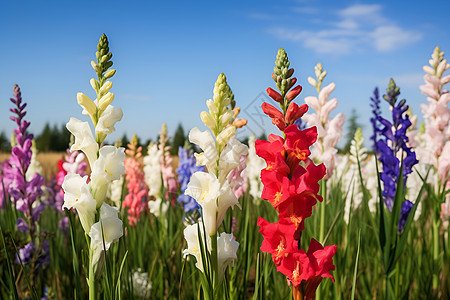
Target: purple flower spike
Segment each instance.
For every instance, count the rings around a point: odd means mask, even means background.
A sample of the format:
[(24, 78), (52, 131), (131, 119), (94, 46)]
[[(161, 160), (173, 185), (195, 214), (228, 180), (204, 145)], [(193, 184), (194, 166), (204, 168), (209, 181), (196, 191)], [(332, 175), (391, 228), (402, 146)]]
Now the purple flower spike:
[[(26, 114), (25, 108), (27, 103), (22, 103), (21, 91), (18, 85), (14, 85), (14, 98), (9, 99), (17, 106), (9, 110), (16, 115), (10, 118), (16, 123), (17, 127), (14, 131), (16, 136), (17, 144), (12, 150), (12, 154), (4, 167), (5, 178), (4, 183), (5, 187), (8, 186), (8, 193), (13, 199), (17, 209), (22, 211), (28, 219), (30, 216), (35, 223), (38, 220), (40, 213), (46, 208), (41, 205), (33, 206), (34, 202), (42, 195), (42, 191), (41, 187), (44, 183), (44, 179), (40, 174), (35, 174), (31, 181), (27, 181), (25, 176), (31, 161), (32, 152), (31, 148), (33, 135), (27, 133), (26, 131), (31, 123), (23, 119)], [(35, 224), (28, 224), (34, 229)]]

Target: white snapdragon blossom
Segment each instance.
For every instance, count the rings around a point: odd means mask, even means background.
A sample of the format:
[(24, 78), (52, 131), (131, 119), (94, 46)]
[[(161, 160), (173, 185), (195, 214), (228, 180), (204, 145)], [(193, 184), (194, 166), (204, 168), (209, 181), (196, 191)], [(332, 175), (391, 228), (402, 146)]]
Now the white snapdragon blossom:
[(125, 155), (125, 149), (121, 147), (117, 148), (114, 146), (105, 146), (100, 149), (99, 153), (99, 157), (94, 163), (91, 177), (92, 179), (92, 192), (93, 196), (97, 202), (97, 207), (100, 207), (106, 198), (106, 194), (110, 185), (112, 181), (120, 179), (120, 177), (125, 171), (124, 163)]
[(263, 186), (260, 179), (261, 170), (267, 167), (265, 160), (260, 157), (256, 155), (256, 151), (255, 146), (256, 137), (252, 134), (249, 139), (248, 162), (247, 160), (246, 174), (248, 178), (250, 188), (249, 191), (250, 195), (259, 203), (261, 197)]
[[(202, 272), (204, 272), (203, 265), (201, 250), (198, 233), (200, 231), (202, 235), (202, 241), (204, 245), (205, 236), (204, 238), (203, 234), (204, 230), (203, 229), (203, 224), (204, 223), (200, 222), (195, 224), (187, 226), (184, 230), (184, 236), (187, 242), (187, 249), (183, 250), (184, 258), (188, 255), (192, 255), (196, 258), (196, 262), (195, 266)], [(211, 238), (208, 236), (206, 236), (206, 247), (210, 252), (211, 248)]]
[(92, 133), (88, 122), (83, 122), (75, 118), (71, 117), (69, 121), (66, 125), (66, 127), (75, 137), (75, 143), (71, 147), (71, 151), (77, 150), (81, 150), (87, 156), (91, 169), (94, 163), (97, 158), (98, 145)]
[[(227, 267), (233, 260), (237, 260), (237, 256), (236, 252), (240, 244), (234, 239), (233, 234), (228, 234), (223, 232), (217, 239), (219, 279), (219, 283), (223, 280), (223, 276)], [(186, 249), (182, 251), (185, 258), (188, 255), (192, 255), (196, 258), (196, 262), (195, 266), (201, 271), (204, 272), (202, 257), (198, 234), (199, 230), (202, 234), (201, 238), (204, 245), (205, 238), (203, 235), (203, 223), (200, 222), (193, 225), (187, 226), (184, 231), (184, 235), (188, 245)], [(209, 253), (211, 253), (211, 237), (206, 235), (206, 247)]]
[(113, 133), (115, 130), (115, 126), (114, 128), (115, 123), (116, 123), (122, 119), (123, 115), (121, 108), (116, 108), (112, 105), (108, 105), (105, 110), (101, 115), (98, 121), (97, 125), (95, 129), (95, 132), (98, 137), (102, 135), (106, 137), (106, 135)]
[(90, 192), (90, 183), (86, 183), (88, 176), (84, 176), (83, 178), (78, 174), (68, 174), (65, 178), (62, 187), (64, 191), (64, 203), (62, 209), (66, 208), (68, 209), (75, 208), (77, 211), (80, 218), (81, 223), (86, 233), (90, 231), (93, 224), (95, 220), (96, 208), (96, 201), (92, 196)]
[(234, 194), (228, 182), (226, 182), (221, 186), (219, 181), (214, 174), (202, 172), (195, 172), (192, 176), (187, 188), (185, 194), (194, 198), (202, 208), (203, 214), (203, 219), (205, 223), (205, 229), (210, 236), (216, 234), (217, 228), (222, 222), (227, 209), (236, 205), (240, 207), (238, 200)]
[[(94, 254), (93, 259), (95, 265), (98, 261), (102, 251), (107, 251), (112, 243), (118, 240), (123, 234), (123, 225), (122, 221), (118, 217), (118, 208), (112, 207), (105, 203), (103, 203), (100, 209), (100, 221), (92, 225), (88, 235), (91, 237), (91, 250)], [(103, 228), (103, 234), (101, 233)]]
[(223, 183), (230, 172), (232, 170), (240, 166), (240, 160), (243, 155), (248, 156), (248, 147), (240, 142), (233, 136), (232, 136), (222, 152), (219, 159), (219, 182)]
[(153, 201), (149, 201), (148, 204), (149, 212), (155, 216), (156, 217), (165, 216), (168, 210), (169, 206), (170, 205), (166, 202), (163, 202), (162, 204), (162, 200), (161, 198), (157, 198), (157, 199)]
[(203, 152), (199, 154), (194, 154), (197, 161), (197, 165), (205, 165), (208, 169), (209, 172), (215, 173), (217, 166), (217, 159), (218, 157), (215, 140), (209, 131), (204, 131), (202, 132), (196, 127), (189, 132), (189, 141), (199, 146)]
[(112, 181), (111, 183), (107, 193), (107, 197), (113, 202), (116, 207), (120, 208), (122, 195), (122, 190), (124, 182), (124, 176), (121, 176), (120, 179)]
[(158, 199), (160, 195), (162, 184), (162, 179), (161, 170), (160, 159), (162, 155), (162, 151), (157, 148), (159, 147), (155, 144), (149, 145), (148, 150), (148, 155), (144, 157), (143, 161), (144, 165), (143, 172), (144, 170), (144, 178), (147, 185), (149, 189), (149, 196)]
[[(225, 147), (221, 153), (219, 158), (218, 155), (215, 141), (210, 132), (208, 131), (201, 132), (198, 128), (194, 127), (189, 134), (189, 140), (200, 147), (204, 152), (200, 154), (194, 154), (197, 160), (197, 165), (205, 165), (210, 173), (216, 173), (218, 170), (219, 176), (219, 181), (222, 185), (230, 171), (240, 165), (240, 159), (242, 155), (248, 155), (248, 147), (240, 142), (233, 136), (227, 137), (228, 141), (225, 145)], [(217, 166), (217, 161), (219, 159), (219, 166)]]
[(217, 244), (218, 248), (218, 256), (219, 278), (219, 284), (223, 280), (223, 276), (227, 267), (232, 261), (237, 260), (237, 255), (236, 253), (240, 244), (234, 239), (233, 234), (228, 234), (224, 232), (218, 238)]

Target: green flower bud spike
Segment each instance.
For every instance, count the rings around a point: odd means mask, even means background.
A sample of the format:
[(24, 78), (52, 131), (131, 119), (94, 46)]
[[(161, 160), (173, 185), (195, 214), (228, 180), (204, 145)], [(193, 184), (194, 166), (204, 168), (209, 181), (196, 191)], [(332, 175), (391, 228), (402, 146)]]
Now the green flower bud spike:
[(396, 84), (392, 77), (386, 90), (387, 95), (383, 95), (383, 99), (390, 103), (391, 106), (395, 106), (395, 104), (399, 95), (400, 95), (400, 87), (396, 86)]
[(289, 78), (293, 75), (294, 69), (289, 69), (290, 63), (288, 57), (284, 49), (280, 48), (278, 51), (276, 58), (274, 70), (274, 74), (273, 78), (276, 83), (277, 88), (279, 89), (283, 97), (287, 92), (291, 86), (290, 87), (291, 79)]

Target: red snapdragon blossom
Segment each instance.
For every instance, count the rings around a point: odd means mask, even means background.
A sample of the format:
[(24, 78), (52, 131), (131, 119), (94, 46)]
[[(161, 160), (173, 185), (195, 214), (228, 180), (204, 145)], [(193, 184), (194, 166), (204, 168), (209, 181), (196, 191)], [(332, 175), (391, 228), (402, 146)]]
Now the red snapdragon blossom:
[[(290, 78), (295, 70), (289, 69), (287, 73), (278, 70), (277, 74), (273, 73), (272, 78), (277, 82), (277, 86), (281, 93), (270, 88), (266, 89), (270, 97), (280, 103), (281, 110), (267, 103), (263, 103), (262, 108), (265, 114), (272, 118), (272, 123), (278, 127), (283, 133), (284, 138), (273, 134), (269, 136), (269, 141), (257, 140), (255, 144), (256, 154), (266, 161), (267, 167), (261, 171), (261, 180), (264, 186), (261, 198), (269, 201), (279, 214), (279, 221), (275, 223), (270, 223), (260, 217), (257, 224), (264, 239), (261, 246), (261, 251), (270, 253), (278, 271), (285, 275), (294, 288), (294, 299), (313, 299), (317, 288), (323, 277), (333, 278), (330, 271), (334, 270), (333, 257), (337, 249), (336, 245), (323, 247), (320, 243), (312, 239), (307, 252), (300, 248), (301, 233), (305, 227), (305, 219), (311, 216), (314, 205), (323, 198), (319, 195), (319, 181), (326, 175), (326, 167), (322, 164), (316, 166), (309, 157), (311, 153), (309, 149), (317, 140), (317, 127), (301, 130), (293, 123), (303, 116), (309, 108), (306, 104), (300, 106), (292, 102), (303, 89), (299, 85), (288, 92), (296, 83), (296, 78)], [(277, 57), (277, 67), (288, 59), (284, 50), (280, 50)], [(288, 82), (287, 86), (282, 86), (279, 82)]]

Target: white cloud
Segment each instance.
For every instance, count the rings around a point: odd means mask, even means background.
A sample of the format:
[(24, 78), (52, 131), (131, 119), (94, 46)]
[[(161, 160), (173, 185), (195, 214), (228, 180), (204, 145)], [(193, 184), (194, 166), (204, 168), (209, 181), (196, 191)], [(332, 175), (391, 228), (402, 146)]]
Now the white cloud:
[[(318, 30), (304, 30), (287, 29), (282, 27), (272, 28), (268, 30), (269, 33), (281, 39), (295, 41), (302, 43), (305, 47), (313, 50), (318, 53), (332, 53), (341, 55), (353, 53), (355, 51), (362, 51), (370, 49), (374, 49), (379, 52), (388, 52), (403, 48), (418, 41), (422, 38), (422, 33), (404, 28), (392, 21), (382, 15), (382, 6), (377, 4), (355, 4), (338, 11), (326, 19), (323, 16), (319, 23), (322, 28)], [(300, 7), (294, 11), (305, 14)]]
[(386, 52), (401, 48), (407, 45), (415, 42), (421, 39), (422, 35), (420, 33), (403, 29), (395, 25), (390, 26), (379, 26), (370, 34), (373, 39), (374, 45), (378, 51), (382, 52)]

